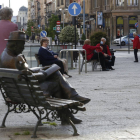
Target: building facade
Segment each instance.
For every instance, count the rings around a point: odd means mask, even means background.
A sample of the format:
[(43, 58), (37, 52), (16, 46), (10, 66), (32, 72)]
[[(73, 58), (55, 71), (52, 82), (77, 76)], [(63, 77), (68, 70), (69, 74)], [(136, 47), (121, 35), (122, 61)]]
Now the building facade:
[(45, 24), (48, 26), (49, 23), (48, 20), (51, 16), (52, 14), (56, 14), (56, 1), (58, 0), (45, 0), (45, 18), (44, 16), (45, 20)]
[[(140, 0), (85, 0), (85, 25), (86, 23), (85, 29), (87, 38), (96, 31), (103, 31), (107, 33), (108, 37), (112, 40), (118, 37), (122, 36), (135, 31), (139, 33), (140, 35), (140, 26), (136, 28), (134, 23), (140, 23)], [(62, 23), (68, 24), (72, 24), (72, 17), (68, 12), (68, 8), (69, 4), (75, 1), (76, 2), (80, 4), (83, 9), (83, 1), (84, 0), (27, 0), (29, 1), (28, 12), (28, 19), (30, 19), (34, 20), (37, 24), (41, 26), (48, 25), (48, 19), (50, 18), (52, 14), (54, 14), (58, 15), (61, 22)], [(83, 10), (82, 10), (81, 14), (77, 17), (77, 26), (80, 30), (80, 34), (84, 33), (83, 32), (83, 28), (81, 28), (83, 24)], [(98, 19), (101, 15), (102, 13), (102, 25), (98, 26), (99, 21), (98, 20)]]
[[(97, 16), (97, 12), (103, 12), (103, 24), (100, 30), (102, 30), (106, 32), (108, 36), (112, 40), (116, 38), (121, 36), (126, 35), (135, 31), (139, 34), (140, 34), (140, 25), (137, 29), (135, 26), (135, 23), (140, 23), (140, 1), (138, 0), (104, 0), (104, 2), (101, 1), (103, 0), (90, 0), (90, 16), (92, 17), (97, 21)], [(97, 22), (96, 23), (96, 29), (94, 30), (98, 30), (100, 28), (97, 26)]]
[(28, 9), (26, 7), (22, 6), (19, 10), (18, 15), (18, 21), (16, 22), (20, 23), (21, 27), (21, 29), (22, 29), (26, 30), (27, 28), (28, 14)]

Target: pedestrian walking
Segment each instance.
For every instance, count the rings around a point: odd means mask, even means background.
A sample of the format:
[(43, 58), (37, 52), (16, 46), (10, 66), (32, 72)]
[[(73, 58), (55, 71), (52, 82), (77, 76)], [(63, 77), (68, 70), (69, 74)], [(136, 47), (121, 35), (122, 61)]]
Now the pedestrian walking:
[(29, 35), (26, 35), (26, 39), (28, 43), (29, 41)]
[(34, 43), (35, 37), (35, 33), (32, 33), (32, 43)]
[(10, 34), (10, 32), (15, 31), (19, 30), (18, 29), (18, 26), (15, 24), (11, 22), (11, 19), (13, 15), (13, 11), (12, 9), (8, 7), (5, 7), (1, 9), (0, 12), (0, 18), (1, 16), (0, 25), (0, 55), (6, 47), (7, 42), (8, 41), (4, 39), (7, 38), (8, 38)]
[(54, 39), (55, 41), (55, 45), (57, 45), (57, 39), (58, 41), (57, 36), (56, 34)]
[(37, 39), (38, 43), (40, 43), (40, 36), (38, 34)]
[(138, 62), (138, 58), (137, 53), (138, 53), (138, 49), (140, 49), (140, 42), (139, 37), (136, 32), (133, 32), (134, 40), (131, 39), (131, 40), (133, 43), (134, 54), (135, 60), (134, 62)]

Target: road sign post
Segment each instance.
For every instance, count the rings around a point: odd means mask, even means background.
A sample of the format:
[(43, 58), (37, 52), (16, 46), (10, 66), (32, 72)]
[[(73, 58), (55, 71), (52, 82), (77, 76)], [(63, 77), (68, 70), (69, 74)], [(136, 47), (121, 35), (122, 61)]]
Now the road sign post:
[(71, 16), (75, 16), (75, 20), (74, 18), (75, 22), (74, 23), (75, 29), (75, 50), (76, 48), (76, 42), (77, 44), (76, 37), (76, 16), (78, 16), (81, 12), (81, 7), (78, 3), (74, 2), (70, 4), (68, 8), (68, 11)]
[(120, 23), (120, 49), (121, 47), (121, 31), (122, 27)]
[(47, 32), (43, 30), (43, 31), (40, 32), (40, 36), (42, 37), (46, 37), (47, 36)]

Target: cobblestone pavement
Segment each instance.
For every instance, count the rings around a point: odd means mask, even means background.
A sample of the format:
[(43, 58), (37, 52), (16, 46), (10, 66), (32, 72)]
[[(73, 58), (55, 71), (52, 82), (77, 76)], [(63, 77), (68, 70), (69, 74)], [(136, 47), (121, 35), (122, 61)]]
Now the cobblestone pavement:
[[(73, 131), (70, 125), (61, 126), (59, 122), (55, 122), (59, 125), (55, 126), (45, 125), (39, 128), (37, 133), (38, 137), (37, 140), (43, 140), (47, 139), (56, 140), (140, 140), (140, 63), (134, 63), (133, 53), (128, 54), (127, 52), (116, 52), (115, 54), (116, 56), (115, 71), (103, 72), (98, 70), (93, 72), (90, 70), (92, 69), (90, 64), (88, 64), (88, 73), (85, 75), (84, 70), (80, 76), (78, 73), (78, 69), (70, 70), (70, 74), (74, 77), (67, 79), (77, 90), (80, 95), (85, 96), (91, 98), (91, 102), (86, 105), (87, 111), (85, 112), (79, 112), (76, 116), (82, 119), (83, 121), (82, 123), (76, 126), (80, 135), (75, 137), (72, 136)], [(6, 124), (7, 128), (0, 129), (0, 140), (30, 140), (30, 138), (37, 120), (32, 113), (24, 114), (18, 114), (10, 113), (7, 119)], [(1, 95), (0, 98), (0, 123), (6, 111), (6, 106), (3, 100)], [(31, 135), (15, 135), (17, 132), (21, 134), (25, 131), (29, 131)]]

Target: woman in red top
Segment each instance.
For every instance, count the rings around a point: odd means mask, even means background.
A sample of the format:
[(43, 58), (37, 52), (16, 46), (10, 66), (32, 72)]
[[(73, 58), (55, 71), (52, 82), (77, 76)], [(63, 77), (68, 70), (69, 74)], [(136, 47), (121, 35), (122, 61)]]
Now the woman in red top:
[[(86, 39), (84, 43), (83, 49), (85, 49), (87, 54), (87, 60), (91, 60), (98, 59), (98, 53), (94, 53), (94, 50), (100, 48), (102, 50), (104, 49), (100, 46), (90, 46), (91, 41), (88, 39)], [(99, 53), (99, 57), (102, 68), (102, 71), (109, 71), (109, 69), (106, 69), (105, 64), (105, 59), (104, 55), (100, 52)]]
[(136, 32), (133, 32), (134, 40), (130, 40), (133, 42), (133, 47), (134, 51), (135, 61), (133, 62), (138, 62), (138, 58), (137, 53), (139, 48), (140, 50), (140, 46), (139, 37)]

